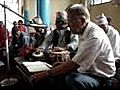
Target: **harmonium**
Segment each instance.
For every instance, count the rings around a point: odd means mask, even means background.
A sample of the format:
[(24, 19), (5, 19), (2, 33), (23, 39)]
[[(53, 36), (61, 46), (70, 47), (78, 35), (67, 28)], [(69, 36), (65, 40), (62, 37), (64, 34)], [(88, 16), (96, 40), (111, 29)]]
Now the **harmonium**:
[(16, 58), (15, 59), (15, 60), (17, 64), (16, 66), (17, 68), (20, 72), (22, 76), (22, 78), (23, 78), (25, 82), (29, 82), (32, 86), (32, 83), (29, 78), (30, 78), (30, 77), (32, 74), (40, 72), (51, 69), (52, 67), (53, 66), (45, 62), (39, 61), (29, 61), (21, 60), (17, 60), (20, 58), (18, 57)]

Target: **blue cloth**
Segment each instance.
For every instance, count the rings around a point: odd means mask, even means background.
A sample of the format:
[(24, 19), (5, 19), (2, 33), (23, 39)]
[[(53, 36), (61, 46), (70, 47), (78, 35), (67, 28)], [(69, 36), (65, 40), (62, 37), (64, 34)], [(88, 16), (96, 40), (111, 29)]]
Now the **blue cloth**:
[(74, 72), (70, 73), (70, 74), (66, 76), (66, 80), (65, 80), (68, 87), (69, 87), (73, 90), (101, 90), (102, 87), (101, 86), (102, 81), (105, 80), (104, 78), (100, 77), (98, 77), (95, 75), (85, 73)]

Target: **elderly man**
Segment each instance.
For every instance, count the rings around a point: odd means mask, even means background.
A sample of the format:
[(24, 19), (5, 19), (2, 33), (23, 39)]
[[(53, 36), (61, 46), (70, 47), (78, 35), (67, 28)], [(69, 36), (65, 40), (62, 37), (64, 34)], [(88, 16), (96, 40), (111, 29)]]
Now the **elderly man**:
[(96, 17), (96, 23), (104, 30), (108, 37), (110, 41), (114, 54), (115, 59), (120, 59), (120, 36), (118, 31), (112, 26), (108, 24), (107, 18), (102, 12), (102, 14)]
[(68, 51), (72, 52), (76, 50), (78, 46), (78, 35), (76, 34), (72, 34), (72, 33), (69, 28), (68, 26), (67, 13), (64, 11), (58, 11), (56, 14), (56, 19), (55, 26), (56, 24), (56, 29), (51, 32), (45, 39), (41, 47), (43, 48), (45, 52), (48, 52), (51, 45), (52, 45), (52, 49), (54, 49), (56, 51), (67, 49)]
[(108, 79), (114, 76), (116, 68), (115, 67), (115, 62), (113, 53), (112, 48), (110, 44), (110, 42), (107, 36), (103, 30), (97, 25), (90, 21), (90, 15), (87, 8), (80, 4), (76, 4), (71, 6), (70, 6), (67, 11), (68, 15), (68, 19), (70, 28), (71, 28), (72, 32), (79, 35), (79, 38), (80, 44), (79, 44), (77, 53), (72, 59), (65, 62), (58, 66), (51, 69), (47, 71), (35, 74), (30, 77), (30, 79), (34, 81), (41, 80), (42, 80), (48, 77), (54, 77), (60, 75), (67, 75), (66, 78), (66, 84), (73, 90), (95, 90), (100, 89), (100, 85), (102, 81), (103, 84), (103, 79)]

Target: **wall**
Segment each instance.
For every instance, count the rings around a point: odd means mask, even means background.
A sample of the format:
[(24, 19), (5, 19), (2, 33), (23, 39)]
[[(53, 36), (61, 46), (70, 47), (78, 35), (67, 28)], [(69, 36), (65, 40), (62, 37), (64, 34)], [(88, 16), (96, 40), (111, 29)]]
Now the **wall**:
[(98, 5), (92, 6), (91, 5), (90, 11), (91, 15), (91, 19), (94, 21), (95, 21), (95, 17), (102, 13), (103, 13), (107, 16), (108, 16), (112, 17), (113, 21), (112, 24), (113, 22), (114, 27), (118, 29), (120, 32), (120, 11), (119, 13), (120, 9), (120, 5), (114, 5), (111, 3), (107, 3), (105, 4)]
[(51, 0), (51, 24), (54, 25), (55, 21), (55, 15), (58, 10), (63, 10), (68, 6), (71, 4), (78, 3), (81, 1), (79, 0)]
[[(95, 17), (100, 14), (103, 13), (105, 13), (105, 15), (110, 16), (113, 18), (113, 25), (116, 27), (114, 28), (118, 28), (120, 32), (120, 23), (119, 25), (120, 17), (120, 11), (119, 13), (120, 9), (120, 5), (113, 5), (110, 3), (106, 3), (104, 4), (92, 6), (90, 8), (91, 20), (94, 21), (95, 21)], [(55, 15), (58, 10), (63, 10), (68, 6), (72, 4), (77, 3), (83, 2), (84, 4), (84, 0), (50, 0), (50, 13), (51, 25), (54, 25), (55, 21)], [(30, 0), (29, 3), (30, 18), (31, 19), (37, 15), (37, 0)]]
[(29, 10), (30, 14), (29, 12), (30, 16), (30, 19), (32, 19), (37, 16), (37, 0), (30, 0), (29, 3)]

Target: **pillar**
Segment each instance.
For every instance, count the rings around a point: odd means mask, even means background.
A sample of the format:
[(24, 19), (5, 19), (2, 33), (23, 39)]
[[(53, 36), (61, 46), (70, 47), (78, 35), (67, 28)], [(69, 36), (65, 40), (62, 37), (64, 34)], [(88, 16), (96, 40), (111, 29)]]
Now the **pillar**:
[(24, 0), (24, 11), (25, 23), (27, 26), (29, 23), (29, 0)]
[(50, 0), (37, 0), (40, 1), (39, 4), (40, 8), (39, 6), (40, 11), (39, 14), (41, 17), (43, 21), (43, 23), (47, 25), (48, 27), (50, 24)]

